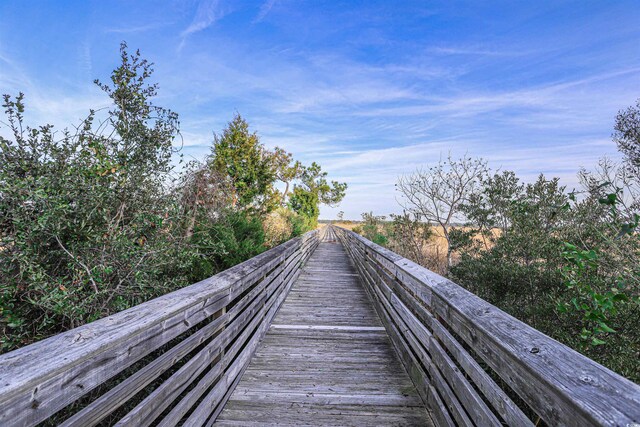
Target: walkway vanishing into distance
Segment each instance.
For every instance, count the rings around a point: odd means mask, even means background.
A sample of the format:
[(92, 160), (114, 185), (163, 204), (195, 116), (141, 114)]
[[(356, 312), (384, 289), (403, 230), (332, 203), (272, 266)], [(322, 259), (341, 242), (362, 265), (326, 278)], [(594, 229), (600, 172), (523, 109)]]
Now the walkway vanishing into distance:
[(431, 420), (412, 382), (393, 349), (392, 344), (357, 274), (341, 244), (334, 240), (321, 243), (305, 265), (251, 361), (241, 380), (214, 425), (225, 426), (309, 425), (362, 426), (397, 425), (431, 425)]
[(514, 426), (640, 426), (640, 387), (496, 308), (456, 284), (348, 230), (331, 226), (302, 235), (210, 278), (116, 314), (0, 356), (0, 426), (56, 425), (85, 427), (98, 425), (139, 426)]

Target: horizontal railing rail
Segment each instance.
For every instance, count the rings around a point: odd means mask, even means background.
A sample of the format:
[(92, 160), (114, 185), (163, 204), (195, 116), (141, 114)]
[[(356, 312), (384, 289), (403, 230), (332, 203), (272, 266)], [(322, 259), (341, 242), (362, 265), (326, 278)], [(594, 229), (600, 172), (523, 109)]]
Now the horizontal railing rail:
[(511, 316), (454, 283), (348, 230), (333, 227), (359, 272), (396, 349), (427, 407), (431, 410), (434, 420), (438, 426), (496, 426), (505, 425), (522, 426), (545, 425), (588, 426), (595, 425), (640, 427), (640, 386), (628, 380)]
[(0, 356), (0, 426), (31, 426), (45, 421), (66, 426), (91, 426), (108, 420), (110, 424), (144, 426), (151, 425), (170, 426), (182, 422), (186, 425), (208, 425), (213, 422), (247, 365), (250, 358), (296, 278), (302, 265), (318, 245), (320, 232), (314, 230), (257, 256), (210, 278), (121, 312)]

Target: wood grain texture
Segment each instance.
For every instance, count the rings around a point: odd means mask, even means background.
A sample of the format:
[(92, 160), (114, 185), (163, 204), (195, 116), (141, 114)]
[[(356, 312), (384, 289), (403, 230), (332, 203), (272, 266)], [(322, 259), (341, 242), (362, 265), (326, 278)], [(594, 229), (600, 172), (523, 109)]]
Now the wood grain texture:
[[(0, 356), (0, 426), (30, 426), (39, 423), (169, 342), (179, 341), (173, 347), (163, 350), (159, 355), (66, 421), (65, 425), (91, 426), (98, 423), (196, 348), (205, 345), (194, 357), (190, 357), (185, 365), (192, 370), (180, 369), (186, 375), (174, 381), (180, 387), (171, 387), (171, 380), (175, 375), (169, 376), (169, 384), (161, 383), (152, 394), (177, 397), (185, 385), (210, 362), (217, 360), (228, 345), (239, 337), (248, 321), (257, 326), (262, 319), (255, 320), (258, 313), (273, 293), (281, 293), (318, 244), (318, 231), (312, 231), (205, 280), (122, 312)], [(145, 407), (153, 409), (146, 414), (159, 413), (160, 401), (144, 399)], [(213, 321), (196, 332), (182, 339), (182, 334), (213, 319)]]
[[(358, 267), (360, 273), (379, 303), (379, 312), (383, 311), (389, 322), (386, 326), (400, 354), (407, 353), (403, 359), (411, 374), (415, 368), (430, 382), (428, 388), (435, 390), (427, 402), (438, 424), (448, 424), (448, 420), (441, 419), (434, 397), (439, 397), (445, 405), (448, 414), (454, 416), (458, 424), (468, 424), (469, 419), (477, 425), (495, 425), (498, 421), (508, 425), (534, 425), (508, 395), (514, 392), (549, 425), (565, 425), (569, 426), (602, 425), (633, 426), (640, 421), (640, 387), (496, 308), (452, 282), (347, 230), (337, 229), (334, 231)], [(485, 370), (499, 376), (508, 386), (503, 391)], [(413, 382), (424, 380), (412, 374)], [(468, 419), (460, 410), (466, 411)]]
[(213, 425), (253, 426), (258, 425), (352, 425), (362, 426), (385, 425), (431, 425), (431, 421), (414, 386), (399, 360), (360, 280), (341, 245), (335, 242), (336, 237), (330, 230), (306, 264), (239, 382)]
[[(334, 425), (372, 426), (381, 425), (494, 426), (502, 425), (531, 426), (535, 423), (524, 413), (531, 409), (549, 425), (613, 425), (629, 427), (640, 422), (640, 387), (533, 329), (453, 283), (349, 231), (330, 226), (292, 240), (209, 279), (114, 315), (0, 357), (0, 426), (33, 426), (129, 367), (137, 370), (82, 408), (62, 425), (87, 427), (99, 423), (127, 402), (127, 412), (117, 425), (205, 426)], [(151, 354), (155, 358), (138, 367), (134, 363)], [(139, 400), (128, 402), (134, 395), (145, 392)]]

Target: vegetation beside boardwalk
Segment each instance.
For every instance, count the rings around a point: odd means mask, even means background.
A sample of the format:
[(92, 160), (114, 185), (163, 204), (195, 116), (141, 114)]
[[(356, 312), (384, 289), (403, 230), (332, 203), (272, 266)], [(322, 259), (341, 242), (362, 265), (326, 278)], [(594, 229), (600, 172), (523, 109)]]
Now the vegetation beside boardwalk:
[[(13, 137), (0, 138), (0, 351), (5, 352), (124, 309), (208, 277), (317, 226), (320, 204), (337, 205), (343, 198), (348, 185), (330, 180), (319, 164), (303, 165), (282, 148), (267, 149), (243, 117), (237, 113), (212, 142), (211, 152), (205, 159), (173, 165), (176, 141), (180, 139), (178, 114), (153, 103), (159, 87), (149, 82), (153, 65), (121, 45), (121, 61), (108, 82), (95, 82), (112, 101), (108, 110), (93, 111), (77, 126), (57, 132), (51, 125), (26, 126), (27, 104), (22, 94), (4, 97), (5, 118), (0, 122)], [(452, 279), (493, 304), (634, 381), (640, 383), (640, 242), (637, 229), (640, 218), (640, 101), (617, 115), (613, 137), (625, 159), (619, 163), (604, 158), (595, 171), (579, 170), (581, 188), (568, 190), (556, 179), (540, 175), (534, 183), (524, 183), (511, 171), (492, 172), (484, 160), (467, 157), (447, 159), (402, 177), (397, 186), (403, 201), (403, 213), (387, 218), (366, 212), (354, 229), (367, 238)]]
[(51, 125), (27, 126), (28, 104), (23, 95), (4, 97), (5, 116), (0, 123), (13, 137), (0, 139), (0, 352), (5, 352), (130, 307), (205, 278), (317, 226), (318, 204), (336, 204), (345, 196), (346, 184), (327, 181), (327, 175), (316, 162), (306, 167), (283, 149), (268, 150), (238, 113), (214, 139), (210, 155), (201, 161), (191, 161), (176, 169), (172, 163), (180, 137), (178, 114), (154, 103), (159, 86), (149, 82), (154, 68), (137, 52), (130, 54), (123, 42), (120, 53), (121, 62), (107, 82), (95, 82), (112, 101), (108, 110), (92, 111), (78, 126), (56, 131)]
[(362, 214), (362, 221), (353, 229), (367, 238), (452, 279), (489, 302), (635, 382), (640, 383), (640, 239), (637, 229), (640, 216), (640, 99), (636, 105), (622, 111), (617, 115), (613, 137), (624, 157), (620, 163), (603, 158), (595, 170), (578, 170), (581, 188), (569, 191), (556, 179), (540, 175), (534, 183), (524, 183), (511, 171), (491, 172), (484, 160), (466, 157), (459, 159), (450, 158), (402, 177), (398, 182), (404, 213), (387, 218), (369, 213)]

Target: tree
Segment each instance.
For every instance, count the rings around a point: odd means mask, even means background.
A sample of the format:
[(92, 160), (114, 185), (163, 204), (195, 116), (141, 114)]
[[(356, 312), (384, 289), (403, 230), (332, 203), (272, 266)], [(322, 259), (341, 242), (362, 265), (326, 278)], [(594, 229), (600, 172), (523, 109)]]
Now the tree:
[(220, 135), (215, 135), (214, 144), (209, 162), (216, 171), (228, 177), (237, 194), (237, 204), (240, 209), (245, 209), (262, 214), (271, 211), (278, 203), (274, 186), (276, 175), (273, 164), (273, 158), (260, 142), (259, 138), (255, 132), (251, 133), (247, 121), (237, 114)]
[(337, 215), (337, 220), (338, 222), (342, 222), (344, 219), (344, 213), (343, 211), (339, 211)]
[(180, 203), (180, 217), (185, 219), (184, 230), (186, 238), (191, 238), (198, 222), (207, 222), (212, 223), (220, 219), (224, 212), (232, 203), (236, 197), (235, 190), (230, 184), (229, 180), (214, 169), (210, 167), (204, 162), (194, 161), (187, 164), (181, 175), (181, 179), (176, 189)]
[(347, 184), (334, 181), (328, 182), (326, 178), (328, 174), (322, 171), (321, 166), (314, 162), (310, 166), (304, 167), (300, 176), (300, 183), (295, 185), (291, 196), (289, 202), (290, 207), (296, 212), (308, 218), (310, 227), (315, 228), (319, 214), (319, 204), (325, 204), (331, 206), (337, 205), (344, 197), (346, 193)]
[(384, 232), (384, 222), (386, 218), (385, 216), (375, 216), (372, 211), (368, 213), (362, 213), (362, 235), (369, 240), (377, 244), (381, 245), (385, 245), (388, 243), (388, 239)]
[(286, 204), (288, 193), (289, 195), (290, 184), (295, 180), (299, 179), (303, 171), (303, 165), (298, 161), (294, 161), (292, 154), (279, 147), (275, 147), (274, 151), (271, 154), (273, 167), (275, 171), (275, 175), (278, 180), (285, 184), (285, 188), (282, 194), (282, 203)]
[[(467, 217), (466, 232), (469, 237), (467, 244), (458, 248), (461, 260), (450, 269), (450, 275), (481, 297), (534, 326), (548, 331), (550, 317), (540, 313), (552, 311), (554, 298), (562, 291), (562, 280), (559, 270), (562, 264), (562, 237), (565, 232), (569, 216), (566, 210), (567, 195), (557, 179), (547, 179), (541, 174), (534, 183), (522, 185), (512, 172), (507, 171), (490, 179), (484, 179), (479, 198), (483, 203), (469, 203), (464, 207)], [(478, 236), (485, 237), (488, 230), (491, 237), (487, 245)]]
[(453, 161), (450, 154), (446, 160), (442, 160), (436, 165), (427, 169), (418, 169), (412, 174), (400, 177), (396, 186), (397, 190), (401, 192), (404, 202), (402, 203), (405, 210), (418, 218), (435, 224), (440, 227), (447, 246), (447, 264), (450, 269), (452, 262), (452, 249), (450, 231), (454, 222), (462, 219), (460, 215), (462, 205), (468, 201), (472, 195), (478, 191), (481, 182), (488, 172), (487, 162), (480, 158), (474, 159), (467, 157)]
[(429, 242), (433, 239), (434, 233), (429, 224), (423, 223), (407, 212), (400, 214), (391, 214), (392, 223), (390, 227), (389, 238), (389, 248), (400, 255), (413, 261), (419, 264), (433, 269), (438, 260), (429, 259), (429, 258), (436, 258), (427, 256), (427, 249)]
[(294, 186), (293, 193), (289, 200), (289, 205), (293, 211), (301, 215), (307, 219), (309, 228), (315, 228), (317, 225), (317, 219), (319, 215), (319, 203), (318, 196), (315, 192), (308, 191), (303, 188), (298, 186)]
[(640, 99), (638, 99), (635, 106), (631, 106), (625, 110), (620, 111), (616, 117), (614, 128), (613, 139), (617, 145), (619, 150), (625, 155), (628, 167), (634, 174), (636, 178), (640, 178)]
[(523, 193), (524, 187), (513, 171), (504, 171), (501, 173), (496, 173), (492, 176), (481, 177), (481, 190), (473, 193), (469, 196), (466, 202), (461, 205), (461, 211), (472, 225), (477, 228), (482, 236), (492, 239), (494, 235), (493, 230), (497, 228), (500, 230), (501, 236), (505, 235), (509, 232), (511, 211), (513, 207), (513, 202)]
[(318, 198), (319, 203), (330, 206), (334, 206), (341, 202), (346, 193), (347, 184), (334, 181), (328, 182), (326, 178), (329, 173), (323, 172), (321, 166), (314, 162), (309, 166), (303, 168), (300, 178), (301, 182), (300, 186), (306, 191), (316, 194)]

